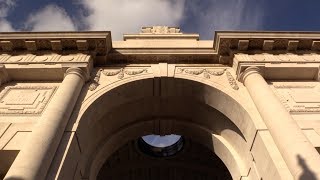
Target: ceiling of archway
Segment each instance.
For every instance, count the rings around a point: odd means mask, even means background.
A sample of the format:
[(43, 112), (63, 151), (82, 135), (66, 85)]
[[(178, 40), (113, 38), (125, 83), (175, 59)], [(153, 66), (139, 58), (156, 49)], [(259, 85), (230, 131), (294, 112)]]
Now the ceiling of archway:
[(113, 179), (130, 179), (147, 180), (151, 179), (155, 180), (176, 180), (180, 179), (187, 180), (194, 180), (198, 179), (205, 180), (225, 180), (232, 179), (229, 172), (223, 163), (214, 153), (204, 146), (187, 138), (185, 140), (185, 144), (182, 151), (171, 157), (161, 158), (152, 157), (141, 152), (137, 145), (137, 140), (130, 141), (115, 152), (113, 154), (104, 164), (100, 170), (97, 179), (99, 180), (108, 179), (112, 180)]

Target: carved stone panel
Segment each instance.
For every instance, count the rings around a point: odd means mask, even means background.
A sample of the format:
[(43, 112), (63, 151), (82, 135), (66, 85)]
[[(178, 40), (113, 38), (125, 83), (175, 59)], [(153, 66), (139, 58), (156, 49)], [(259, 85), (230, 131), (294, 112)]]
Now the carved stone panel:
[(310, 54), (304, 54), (300, 55), (288, 53), (284, 54), (277, 54), (277, 55), (265, 53), (252, 55), (244, 54), (238, 53), (240, 54), (235, 54), (235, 58), (237, 61), (244, 62), (320, 62), (320, 55), (312, 53)]
[(204, 78), (210, 79), (211, 75), (214, 76), (219, 76), (223, 75), (226, 70), (227, 69), (217, 69), (201, 68), (178, 68), (177, 71), (177, 73), (183, 73), (193, 75), (200, 75), (202, 74)]
[(78, 54), (62, 55), (56, 54), (36, 55), (32, 54), (14, 55), (13, 56), (5, 54), (4, 55), (0, 55), (0, 63), (6, 64), (10, 64), (31, 63), (60, 63), (79, 62), (89, 62), (90, 58), (90, 55), (79, 53)]
[(56, 87), (54, 86), (48, 87), (47, 85), (46, 87), (42, 86), (7, 86), (1, 91), (0, 96), (0, 114), (26, 114), (24, 115), (31, 114), (41, 114), (44, 109), (55, 91)]
[(176, 69), (176, 73), (179, 74), (193, 75), (194, 76), (203, 77), (207, 79), (209, 79), (215, 76), (221, 76), (225, 74), (230, 85), (234, 90), (238, 90), (239, 88), (239, 87), (236, 80), (229, 71), (225, 68), (214, 68), (206, 67), (208, 68), (194, 67), (180, 67)]
[(289, 112), (319, 112), (320, 114), (320, 84), (316, 82), (312, 83), (273, 83), (273, 85), (275, 92)]

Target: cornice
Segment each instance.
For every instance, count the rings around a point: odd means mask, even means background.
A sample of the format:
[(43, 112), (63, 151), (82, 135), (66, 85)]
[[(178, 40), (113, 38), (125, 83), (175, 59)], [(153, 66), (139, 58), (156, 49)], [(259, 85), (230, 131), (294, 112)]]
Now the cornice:
[(89, 52), (99, 56), (100, 55), (105, 55), (112, 49), (111, 34), (109, 31), (93, 31), (91, 32), (4, 32), (0, 33), (0, 53), (9, 53), (23, 51), (33, 52), (44, 51), (52, 51), (56, 52), (67, 51), (72, 51)]
[(250, 31), (246, 32), (242, 31), (221, 31), (215, 33), (214, 48), (217, 54), (227, 57), (230, 66), (232, 66), (237, 73), (237, 77), (239, 78), (241, 73), (248, 67), (256, 66), (263, 70), (265, 79), (274, 80), (315, 80), (319, 79), (320, 56), (318, 55), (320, 52), (320, 32), (300, 32), (262, 31), (254, 32)]
[[(319, 53), (320, 49), (320, 32), (292, 32), (270, 31), (217, 31), (211, 48), (206, 47), (182, 48), (178, 46), (174, 48), (170, 46), (170, 48), (151, 46), (152, 49), (130, 47), (126, 46), (126, 49), (120, 48), (115, 48), (108, 59), (109, 61), (113, 62), (120, 57), (115, 52), (121, 53), (121, 62), (130, 62), (134, 61), (138, 63), (145, 60), (148, 56), (149, 62), (153, 62), (153, 60), (161, 59), (168, 63), (177, 63), (177, 61), (181, 61), (181, 63), (206, 63), (210, 62), (215, 63), (220, 63), (232, 65), (234, 56), (235, 53), (254, 54), (263, 54), (261, 53), (278, 54), (289, 53), (298, 54)], [(165, 38), (170, 39), (175, 43), (174, 37), (190, 36), (191, 37), (195, 35), (189, 34), (181, 34), (177, 35), (163, 34), (158, 35), (156, 34), (139, 34), (135, 35), (125, 35), (125, 40), (127, 36), (134, 40), (138, 39), (143, 36), (148, 39), (148, 43), (152, 44), (152, 39), (156, 40)], [(175, 56), (173, 60), (168, 57), (169, 53)], [(193, 56), (190, 61), (190, 55)], [(198, 56), (201, 61), (197, 60)], [(184, 40), (182, 38), (178, 40)]]
[(233, 62), (233, 68), (236, 72), (238, 79), (241, 79), (241, 74), (249, 68), (254, 67), (258, 67), (263, 73), (264, 78), (268, 80), (303, 80), (316, 81), (319, 79), (320, 59), (320, 55), (312, 53), (313, 54), (304, 54), (300, 55), (288, 53), (286, 54), (266, 54), (268, 53), (250, 55), (250, 54), (238, 53), (234, 55)]
[[(179, 33), (159, 34), (145, 33), (134, 35), (125, 35), (125, 37), (132, 37), (131, 43), (127, 43), (123, 40), (119, 47), (112, 48), (111, 33), (108, 31), (98, 31), (94, 32), (22, 32), (0, 33), (0, 60), (2, 64), (54, 64), (77, 63), (90, 62), (78, 57), (91, 56), (94, 65), (102, 65), (132, 63), (136, 64), (143, 63), (155, 63), (164, 62), (168, 63), (199, 64), (221, 64), (233, 66), (236, 71), (240, 73), (245, 66), (252, 65), (261, 65), (266, 66), (278, 64), (288, 63), (299, 64), (299, 66), (310, 66), (305, 64), (310, 64), (315, 67), (320, 63), (320, 57), (318, 57), (320, 46), (320, 32), (267, 32), (219, 31), (215, 33), (215, 38), (211, 47), (206, 43), (196, 43), (201, 41), (196, 38), (200, 37), (196, 34), (185, 34)], [(142, 42), (147, 37), (146, 43), (151, 45), (147, 47), (138, 47), (131, 44), (135, 41), (135, 35), (140, 37)], [(242, 58), (242, 61), (234, 57), (238, 54), (243, 54), (250, 55), (250, 58)], [(191, 38), (193, 41), (184, 41), (184, 38)], [(76, 54), (82, 54), (85, 56), (79, 56)], [(170, 42), (167, 47), (166, 42)], [(168, 38), (164, 40), (158, 40), (165, 38)]]
[(232, 31), (217, 31), (215, 33), (214, 48), (217, 53), (221, 55), (229, 55), (233, 51), (251, 53), (276, 52), (286, 52), (309, 51), (320, 51), (320, 32), (292, 32), (270, 31)]

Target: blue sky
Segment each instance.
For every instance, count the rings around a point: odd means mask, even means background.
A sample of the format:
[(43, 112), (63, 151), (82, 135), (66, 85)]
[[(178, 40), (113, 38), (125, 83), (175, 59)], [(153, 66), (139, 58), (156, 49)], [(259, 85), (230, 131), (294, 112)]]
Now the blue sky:
[(193, 32), (200, 33), (201, 39), (213, 39), (214, 31), (221, 30), (265, 30), (288, 31), (320, 31), (320, 18), (319, 14), (320, 0), (209, 0), (0, 0), (0, 31), (38, 31), (91, 30), (111, 30), (113, 40), (120, 40), (123, 33), (133, 33), (138, 32), (141, 26), (160, 25), (180, 26), (183, 32)]

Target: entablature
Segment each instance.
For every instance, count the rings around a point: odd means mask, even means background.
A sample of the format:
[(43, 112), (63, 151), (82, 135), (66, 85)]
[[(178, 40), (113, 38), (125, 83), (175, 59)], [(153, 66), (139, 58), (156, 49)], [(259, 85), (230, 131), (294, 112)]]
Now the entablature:
[[(216, 32), (214, 41), (205, 41), (199, 40), (197, 34), (183, 34), (177, 27), (167, 27), (145, 27), (140, 34), (132, 35), (125, 35), (125, 41), (114, 41), (115, 45), (113, 48), (110, 31), (100, 32), (26, 32), (0, 33), (0, 64), (4, 65), (9, 75), (15, 79), (19, 79), (29, 77), (23, 75), (19, 76), (11, 74), (21, 74), (21, 72), (29, 70), (41, 74), (40, 70), (49, 74), (53, 74), (57, 72), (64, 72), (64, 70), (58, 70), (57, 68), (76, 66), (81, 67), (88, 67), (88, 75), (92, 66), (107, 66), (119, 64), (155, 64), (159, 63), (178, 64), (220, 64), (227, 65), (234, 68), (238, 76), (246, 67), (253, 66), (258, 66), (262, 68), (266, 78), (275, 79), (282, 79), (319, 80), (319, 75), (320, 57), (319, 53), (320, 47), (320, 33), (316, 32), (246, 32), (224, 31)], [(63, 77), (63, 74), (59, 73), (58, 77)], [(54, 78), (48, 76), (48, 80)], [(190, 39), (186, 36), (195, 37)]]
[(320, 46), (320, 32), (230, 32), (222, 31), (216, 33), (214, 44), (216, 52), (227, 59), (229, 65), (233, 67), (237, 73), (238, 78), (244, 69), (250, 66), (258, 66), (266, 79), (299, 80), (319, 80), (319, 74), (320, 58), (319, 54)]
[[(100, 32), (96, 31), (97, 32), (24, 32), (4, 33), (0, 33), (0, 64), (2, 64), (2, 71), (7, 73), (8, 77), (6, 79), (22, 81), (25, 80), (62, 80), (65, 72), (69, 67), (78, 67), (83, 69), (88, 75), (90, 72), (96, 59), (104, 59), (112, 47), (111, 36), (109, 31)], [(8, 80), (0, 80), (4, 82)]]
[(109, 52), (112, 47), (111, 36), (109, 31), (93, 31), (91, 32), (13, 32), (4, 32), (0, 33), (0, 52), (5, 53), (30, 52), (41, 51), (68, 52), (75, 52), (73, 51), (82, 52), (88, 52), (93, 53), (93, 52), (97, 55), (104, 55)]
[(241, 73), (247, 68), (253, 66), (259, 67), (260, 70), (265, 79), (270, 80), (319, 80), (320, 76), (319, 74), (320, 62), (320, 55), (316, 54), (304, 54), (300, 55), (294, 54), (276, 54), (278, 55), (264, 53), (262, 54), (256, 54), (252, 55), (246, 54), (238, 53), (234, 55), (233, 63), (233, 67), (236, 72), (238, 79)]

